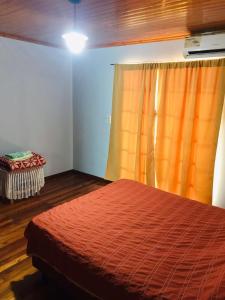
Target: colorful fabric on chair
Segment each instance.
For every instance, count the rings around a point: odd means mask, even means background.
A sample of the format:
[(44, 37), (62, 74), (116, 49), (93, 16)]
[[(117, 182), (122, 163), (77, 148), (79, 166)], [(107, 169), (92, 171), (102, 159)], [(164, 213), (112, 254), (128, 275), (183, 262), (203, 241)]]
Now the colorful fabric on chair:
[(46, 164), (46, 161), (44, 157), (39, 154), (32, 152), (33, 156), (25, 160), (18, 160), (18, 161), (7, 159), (6, 157), (2, 156), (0, 156), (0, 167), (4, 168), (10, 171), (20, 170), (29, 168), (42, 166)]

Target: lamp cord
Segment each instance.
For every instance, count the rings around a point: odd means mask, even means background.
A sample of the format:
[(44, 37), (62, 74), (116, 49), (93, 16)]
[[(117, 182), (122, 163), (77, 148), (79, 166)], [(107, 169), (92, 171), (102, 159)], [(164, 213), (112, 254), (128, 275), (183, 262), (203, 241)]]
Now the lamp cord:
[(76, 13), (76, 5), (74, 2), (74, 17), (73, 24), (75, 31), (76, 29), (76, 16), (77, 18)]

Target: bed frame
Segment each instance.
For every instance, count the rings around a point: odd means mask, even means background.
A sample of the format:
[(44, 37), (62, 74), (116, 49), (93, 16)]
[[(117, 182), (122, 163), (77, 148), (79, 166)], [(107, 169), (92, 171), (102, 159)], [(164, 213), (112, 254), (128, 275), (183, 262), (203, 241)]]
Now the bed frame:
[(70, 281), (64, 276), (51, 267), (51, 266), (39, 258), (34, 256), (32, 258), (32, 262), (33, 266), (39, 270), (41, 272), (42, 276), (42, 280), (46, 283), (50, 281), (53, 283), (62, 290), (66, 295), (68, 297), (63, 299), (79, 300), (77, 299), (88, 300), (95, 300), (100, 299), (91, 295), (86, 291), (85, 291)]

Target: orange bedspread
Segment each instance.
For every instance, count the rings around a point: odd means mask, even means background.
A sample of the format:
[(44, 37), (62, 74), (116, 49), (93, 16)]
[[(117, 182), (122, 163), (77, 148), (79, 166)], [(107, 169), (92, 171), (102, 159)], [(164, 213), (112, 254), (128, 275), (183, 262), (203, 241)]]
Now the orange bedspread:
[(40, 257), (71, 280), (102, 299), (112, 300), (153, 299), (225, 299), (225, 210), (208, 206), (128, 180), (119, 180), (99, 190), (54, 208), (34, 218), (26, 230), (25, 234), (28, 240), (28, 254)]

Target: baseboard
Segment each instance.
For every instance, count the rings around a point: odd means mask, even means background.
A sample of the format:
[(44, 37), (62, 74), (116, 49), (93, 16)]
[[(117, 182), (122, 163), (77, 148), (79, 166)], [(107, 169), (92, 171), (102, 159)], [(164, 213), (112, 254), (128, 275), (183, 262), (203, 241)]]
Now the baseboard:
[(87, 178), (98, 180), (100, 180), (110, 183), (111, 181), (104, 178), (100, 177), (90, 174), (86, 173), (73, 169), (72, 169), (70, 170), (69, 170), (55, 174), (47, 176), (44, 178), (47, 180), (59, 177), (63, 175), (75, 174), (79, 176), (83, 176)]
[(100, 177), (90, 174), (83, 172), (73, 169), (72, 171), (76, 174), (78, 175), (87, 177), (99, 180), (103, 180), (110, 183), (111, 182), (113, 182), (102, 177)]
[(62, 175), (65, 175), (73, 173), (74, 170), (71, 169), (71, 170), (64, 171), (62, 172), (47, 176), (45, 176), (45, 179), (49, 179), (56, 178)]

